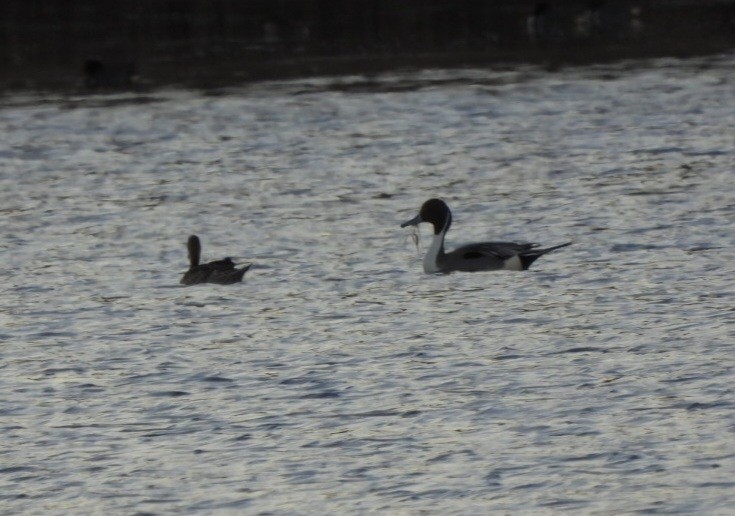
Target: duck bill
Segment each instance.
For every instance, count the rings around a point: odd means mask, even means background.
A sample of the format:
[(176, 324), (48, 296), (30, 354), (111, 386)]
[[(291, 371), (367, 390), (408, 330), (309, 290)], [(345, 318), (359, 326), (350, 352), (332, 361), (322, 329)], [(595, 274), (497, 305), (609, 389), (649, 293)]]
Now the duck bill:
[(403, 223), (402, 223), (400, 227), (403, 228), (409, 226), (417, 226), (420, 222), (421, 224), (422, 220), (420, 214), (415, 217), (414, 218)]

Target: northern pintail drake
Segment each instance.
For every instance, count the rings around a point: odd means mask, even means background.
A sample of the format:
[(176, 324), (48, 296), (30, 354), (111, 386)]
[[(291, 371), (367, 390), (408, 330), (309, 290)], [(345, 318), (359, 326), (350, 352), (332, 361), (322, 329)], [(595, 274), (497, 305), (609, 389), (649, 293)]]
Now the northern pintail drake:
[(190, 268), (183, 276), (180, 283), (186, 285), (191, 285), (204, 283), (227, 284), (233, 284), (241, 281), (246, 271), (253, 265), (249, 264), (239, 269), (235, 268), (235, 265), (232, 259), (228, 257), (221, 260), (211, 262), (204, 264), (200, 264), (201, 244), (199, 239), (195, 234), (189, 237), (187, 244)]
[(547, 248), (538, 248), (538, 244), (529, 243), (495, 242), (484, 242), (467, 244), (447, 253), (444, 249), (444, 239), (451, 225), (452, 219), (451, 211), (445, 202), (439, 199), (431, 199), (423, 203), (418, 215), (414, 218), (401, 224), (401, 227), (416, 226), (423, 222), (432, 224), (434, 228), (434, 236), (430, 247), (423, 260), (423, 265), (425, 273), (447, 273), (455, 271), (473, 272), (477, 271), (510, 270), (516, 271), (527, 270), (536, 259), (551, 251), (570, 245), (570, 242)]

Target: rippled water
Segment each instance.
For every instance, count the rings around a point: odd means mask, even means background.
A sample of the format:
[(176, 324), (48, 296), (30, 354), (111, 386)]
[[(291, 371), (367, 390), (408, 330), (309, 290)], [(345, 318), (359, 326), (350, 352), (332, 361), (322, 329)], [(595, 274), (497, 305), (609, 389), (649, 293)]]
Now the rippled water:
[[(0, 507), (3, 513), (240, 513), (543, 514), (567, 511), (592, 514), (657, 513), (729, 514), (735, 504), (734, 350), (735, 334), (735, 87), (732, 56), (682, 61), (666, 60), (545, 72), (539, 69), (467, 70), (266, 84), (215, 92), (166, 91), (143, 97), (6, 97), (0, 110), (0, 207), (3, 223), (0, 348)], [(411, 231), (398, 228), (429, 197), (442, 196), (455, 211), (448, 246), (485, 238), (576, 244), (540, 259), (529, 272), (424, 275)], [(205, 260), (229, 255), (255, 264), (242, 285), (181, 287), (177, 282), (187, 266), (185, 240), (192, 233), (202, 236)], [(429, 228), (421, 228), (422, 250), (430, 242)]]

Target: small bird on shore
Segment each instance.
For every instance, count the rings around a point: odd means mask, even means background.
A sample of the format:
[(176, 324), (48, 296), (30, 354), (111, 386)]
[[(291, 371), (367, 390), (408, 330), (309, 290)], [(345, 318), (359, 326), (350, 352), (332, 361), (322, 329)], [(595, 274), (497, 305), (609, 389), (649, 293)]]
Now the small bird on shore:
[(538, 248), (538, 244), (528, 243), (498, 242), (485, 242), (466, 244), (447, 253), (444, 249), (444, 242), (445, 236), (451, 226), (452, 218), (451, 212), (445, 202), (439, 199), (430, 199), (423, 203), (418, 215), (412, 219), (401, 224), (401, 227), (416, 226), (424, 221), (434, 226), (434, 234), (432, 243), (423, 260), (424, 271), (428, 273), (462, 271), (467, 272), (501, 270), (512, 270), (516, 271), (527, 270), (536, 259), (551, 251), (570, 245), (570, 242), (547, 248)]
[(221, 260), (200, 264), (201, 246), (200, 240), (195, 234), (189, 237), (187, 244), (190, 268), (183, 276), (180, 283), (186, 285), (191, 285), (204, 283), (225, 284), (230, 284), (241, 282), (244, 275), (252, 264), (249, 264), (239, 269), (235, 268), (235, 264), (231, 258), (227, 257)]

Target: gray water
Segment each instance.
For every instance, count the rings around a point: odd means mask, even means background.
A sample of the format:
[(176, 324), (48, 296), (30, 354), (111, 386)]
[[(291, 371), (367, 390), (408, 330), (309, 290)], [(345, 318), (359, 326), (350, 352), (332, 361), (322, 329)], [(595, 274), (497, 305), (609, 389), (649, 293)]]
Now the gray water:
[[(213, 92), (180, 91), (87, 97), (6, 96), (0, 111), (0, 208), (2, 215), (0, 310), (0, 512), (7, 514), (514, 514), (733, 514), (735, 503), (735, 287), (735, 101), (734, 56), (627, 63), (548, 72), (535, 68), (440, 71), (264, 84)], [(425, 275), (420, 254), (430, 243), (430, 228), (421, 227), (418, 250), (411, 230), (398, 228), (428, 197), (443, 197), (455, 213), (447, 247), (479, 239), (511, 239), (552, 245), (573, 239), (575, 245), (543, 257), (528, 272)], [(205, 261), (226, 256), (255, 264), (242, 285), (179, 287), (187, 263), (185, 242), (189, 233), (201, 236)]]

